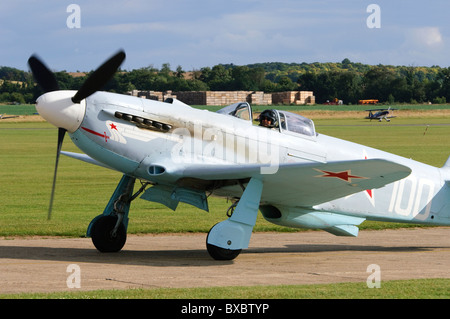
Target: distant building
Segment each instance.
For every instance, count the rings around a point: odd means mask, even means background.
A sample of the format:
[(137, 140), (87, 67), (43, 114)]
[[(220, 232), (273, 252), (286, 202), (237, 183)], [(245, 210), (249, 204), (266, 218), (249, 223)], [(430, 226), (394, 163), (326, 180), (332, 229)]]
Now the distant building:
[(287, 105), (291, 104), (302, 105), (306, 105), (315, 104), (315, 97), (312, 91), (293, 91), (269, 93), (265, 93), (261, 91), (183, 91), (175, 92), (169, 91), (165, 92), (151, 91), (144, 91), (134, 90), (127, 93), (130, 95), (154, 100), (163, 101), (168, 98), (175, 98), (189, 105), (227, 105), (245, 101), (251, 104), (258, 105), (264, 105), (281, 104)]

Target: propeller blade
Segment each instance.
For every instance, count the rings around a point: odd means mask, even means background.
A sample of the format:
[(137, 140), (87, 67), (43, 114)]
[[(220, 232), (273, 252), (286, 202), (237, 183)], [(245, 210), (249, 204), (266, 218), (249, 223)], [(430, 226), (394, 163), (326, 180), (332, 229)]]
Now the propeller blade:
[(28, 63), (35, 79), (42, 88), (46, 93), (48, 92), (60, 90), (54, 74), (48, 68), (37, 56), (34, 55), (29, 58)]
[(89, 96), (102, 88), (113, 76), (119, 67), (125, 59), (125, 51), (120, 51), (117, 53), (104, 63), (96, 70), (89, 76), (82, 86), (73, 97), (72, 100), (74, 103), (78, 103)]
[(59, 161), (60, 154), (64, 138), (66, 131), (67, 130), (63, 128), (59, 128), (58, 131), (58, 136), (56, 160), (54, 172), (53, 182), (51, 195), (49, 207), (48, 216), (48, 220), (52, 219), (51, 218), (52, 209), (56, 183), (57, 170)]
[[(113, 76), (125, 59), (125, 52), (121, 50), (105, 62), (86, 79), (82, 86), (72, 98), (72, 103), (78, 103), (103, 87)], [(45, 92), (59, 91), (59, 87), (54, 74), (35, 54), (28, 59), (28, 63), (35, 79)], [(65, 134), (67, 130), (59, 126), (58, 131), (57, 151), (51, 195), (48, 214), (48, 219), (51, 219), (56, 183), (57, 172), (60, 154)]]

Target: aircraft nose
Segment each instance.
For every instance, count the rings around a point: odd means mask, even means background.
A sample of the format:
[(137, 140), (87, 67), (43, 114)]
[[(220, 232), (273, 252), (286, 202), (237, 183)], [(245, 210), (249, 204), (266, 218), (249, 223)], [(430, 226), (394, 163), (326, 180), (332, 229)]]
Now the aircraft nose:
[(71, 98), (75, 95), (76, 91), (54, 91), (43, 94), (36, 100), (36, 108), (41, 116), (56, 127), (65, 129), (70, 133), (75, 132), (80, 126), (85, 114), (86, 106), (85, 100), (82, 100), (79, 104), (72, 102)]

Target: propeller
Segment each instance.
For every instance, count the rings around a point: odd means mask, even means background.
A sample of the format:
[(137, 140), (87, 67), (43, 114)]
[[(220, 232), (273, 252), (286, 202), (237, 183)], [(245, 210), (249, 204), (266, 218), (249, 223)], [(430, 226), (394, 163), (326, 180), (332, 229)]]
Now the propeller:
[(125, 52), (120, 51), (113, 56), (104, 63), (96, 70), (95, 70), (83, 84), (81, 88), (77, 92), (72, 99), (73, 102), (78, 104), (82, 100), (99, 90), (111, 79), (119, 67), (125, 59)]
[[(71, 99), (73, 103), (79, 104), (84, 99), (102, 88), (113, 76), (125, 58), (125, 52), (122, 49), (105, 62), (90, 75), (85, 81), (81, 87)], [(28, 63), (36, 81), (46, 93), (60, 90), (54, 73), (35, 55), (33, 55), (28, 59)], [(48, 213), (48, 218), (50, 221), (52, 210), (56, 183), (56, 179), (59, 160), (61, 150), (65, 134), (67, 130), (59, 126), (58, 131), (57, 150), (52, 189)]]
[(57, 171), (59, 160), (61, 150), (65, 134), (67, 130), (63, 128), (58, 128), (57, 152), (56, 157), (52, 187), (51, 195), (50, 200), (48, 214), (47, 219), (50, 220), (53, 206), (54, 195), (55, 191), (56, 181)]
[(41, 60), (35, 55), (34, 55), (29, 58), (28, 63), (32, 71), (34, 78), (46, 93), (48, 92), (60, 90), (55, 76)]

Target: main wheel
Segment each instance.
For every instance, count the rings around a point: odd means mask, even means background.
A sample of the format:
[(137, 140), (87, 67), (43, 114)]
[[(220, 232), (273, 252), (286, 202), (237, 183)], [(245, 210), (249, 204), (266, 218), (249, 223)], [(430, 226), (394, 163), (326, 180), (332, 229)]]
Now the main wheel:
[(114, 235), (112, 232), (116, 224), (117, 220), (117, 216), (101, 216), (92, 226), (91, 236), (94, 246), (101, 252), (117, 252), (121, 250), (125, 244), (126, 240), (126, 230), (124, 225), (120, 224), (116, 233)]
[(211, 257), (216, 260), (232, 260), (236, 258), (240, 253), (242, 249), (235, 250), (222, 248), (208, 243), (208, 238), (211, 231), (214, 227), (214, 225), (208, 233), (208, 237), (207, 235), (206, 242), (207, 250)]
[(241, 249), (237, 250), (225, 249), (214, 245), (208, 244), (207, 245), (207, 250), (211, 257), (216, 260), (232, 260), (236, 258), (240, 253)]

